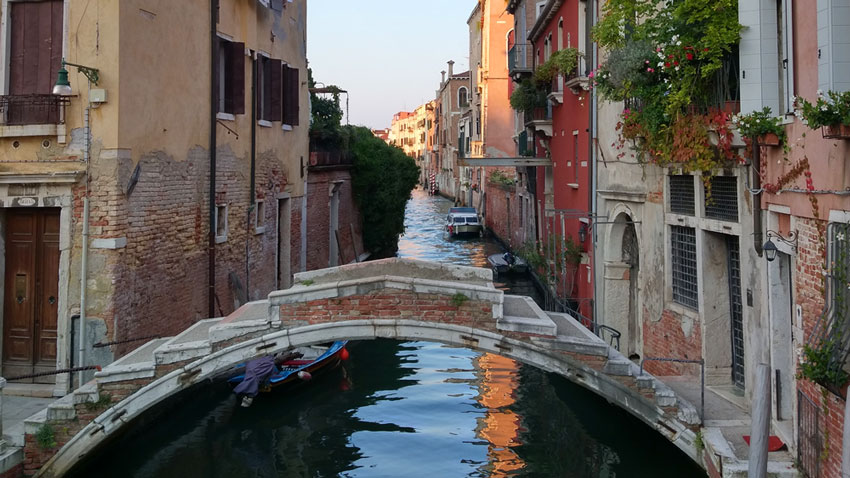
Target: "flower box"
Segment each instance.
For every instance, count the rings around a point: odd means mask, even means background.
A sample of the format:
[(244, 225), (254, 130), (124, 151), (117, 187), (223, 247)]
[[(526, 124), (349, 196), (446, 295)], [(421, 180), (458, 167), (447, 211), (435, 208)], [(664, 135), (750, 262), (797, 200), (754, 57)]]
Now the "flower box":
[(757, 141), (760, 146), (780, 146), (780, 139), (777, 134), (773, 133), (765, 133), (757, 137)]
[(850, 139), (850, 125), (838, 124), (830, 125), (822, 127), (822, 133), (824, 138), (829, 139)]

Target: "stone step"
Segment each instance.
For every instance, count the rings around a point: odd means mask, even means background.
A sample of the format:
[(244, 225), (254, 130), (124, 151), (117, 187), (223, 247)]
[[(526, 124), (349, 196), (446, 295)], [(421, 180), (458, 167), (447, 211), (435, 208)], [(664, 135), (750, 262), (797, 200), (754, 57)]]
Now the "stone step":
[(95, 374), (95, 378), (98, 383), (105, 383), (116, 382), (141, 378), (152, 378), (155, 374), (155, 369), (154, 352), (157, 348), (172, 339), (170, 338), (160, 338), (149, 341), (129, 354), (114, 362)]
[(497, 329), (501, 330), (555, 337), (557, 334), (557, 327), (550, 317), (529, 297), (522, 296), (504, 295), (504, 300), (503, 309), (504, 317), (497, 319)]
[(533, 337), (532, 341), (544, 347), (554, 350), (592, 356), (604, 357), (608, 357), (608, 346), (601, 342), (568, 336), (559, 335), (553, 339), (547, 338)]
[(262, 300), (247, 303), (217, 323), (211, 326), (208, 334), (209, 340), (212, 345), (238, 337), (257, 332), (271, 329), (269, 310), (270, 305), (268, 300)]
[(97, 402), (99, 399), (99, 395), (97, 387), (97, 383), (95, 381), (91, 381), (73, 392), (74, 400), (74, 404), (80, 404), (90, 402)]
[(605, 373), (609, 375), (622, 376), (632, 376), (632, 361), (614, 358), (608, 360), (605, 364), (602, 370)]
[(156, 365), (169, 364), (201, 357), (207, 355), (213, 351), (209, 337), (211, 327), (223, 322), (224, 318), (215, 318), (213, 319), (208, 319), (197, 322), (176, 336), (161, 345), (153, 351)]

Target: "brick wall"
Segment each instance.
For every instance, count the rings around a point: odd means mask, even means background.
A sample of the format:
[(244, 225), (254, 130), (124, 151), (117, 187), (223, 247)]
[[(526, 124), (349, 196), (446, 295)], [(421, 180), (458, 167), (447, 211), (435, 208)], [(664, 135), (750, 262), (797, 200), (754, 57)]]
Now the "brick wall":
[[(807, 340), (821, 315), (824, 307), (823, 282), (823, 270), (824, 262), (823, 250), (819, 248), (820, 233), (817, 228), (818, 222), (810, 219), (797, 218), (796, 225), (798, 232), (798, 250), (796, 260), (796, 274), (794, 287), (795, 295), (794, 302), (802, 307), (803, 337)], [(820, 408), (818, 425), (825, 452), (822, 454), (820, 478), (840, 478), (845, 400), (825, 390), (821, 386), (803, 379), (797, 379), (797, 388), (801, 391)], [(823, 222), (824, 231), (827, 225)]]
[[(126, 238), (127, 246), (119, 250), (91, 249), (89, 267), (89, 317), (102, 319), (106, 325), (106, 339), (120, 340), (156, 334), (169, 335), (176, 334), (198, 320), (208, 318), (208, 241), (209, 221), (208, 196), (209, 154), (198, 147), (180, 161), (161, 153), (153, 153), (140, 158), (141, 174), (131, 196), (125, 196), (126, 180), (134, 166), (129, 160), (121, 160), (112, 168), (94, 168), (105, 173), (92, 178), (90, 238)], [(256, 199), (265, 201), (263, 220), (266, 232), (258, 234), (255, 229), (256, 209), (250, 213), (250, 160), (237, 157), (224, 147), (218, 154), (216, 202), (227, 206), (227, 240), (216, 245), (216, 315), (227, 315), (241, 301), (263, 298), (276, 287), (277, 193), (284, 191), (288, 183), (279, 160), (273, 151), (258, 154), (256, 161)], [(300, 239), (300, 203), (292, 200), (292, 271), (298, 271)], [(82, 201), (75, 190), (75, 238), (81, 234)], [(116, 348), (119, 356), (139, 344), (132, 343)]]
[(492, 315), (492, 303), (468, 300), (459, 305), (453, 303), (452, 296), (432, 294), (422, 294), (394, 289), (385, 289), (360, 296), (332, 299), (324, 299), (295, 304), (280, 305), (280, 320), (285, 323), (291, 321), (303, 321), (309, 324), (324, 323), (345, 320), (358, 320), (388, 318), (420, 318), (428, 321), (469, 326), (496, 332), (496, 322)]
[[(643, 325), (644, 353), (645, 357), (668, 357), (686, 359), (698, 359), (702, 357), (701, 346), (701, 328), (698, 320), (693, 320), (693, 326), (690, 336), (685, 336), (682, 325), (682, 315), (669, 309), (662, 311), (661, 320), (655, 321), (646, 319), (642, 321)], [(657, 376), (688, 375), (698, 375), (700, 371), (698, 365), (666, 362), (646, 362), (645, 369), (650, 373)]]
[[(486, 192), (486, 205), (485, 209), (487, 226), (493, 233), (514, 250), (522, 246), (522, 234), (521, 205), (514, 188), (507, 188), (488, 181)], [(508, 217), (510, 212), (510, 222)]]
[[(339, 248), (340, 256), (337, 260), (340, 265), (354, 261), (356, 256), (364, 252), (361, 227), (362, 220), (354, 202), (350, 171), (343, 169), (311, 169), (308, 178), (307, 200), (309, 213), (307, 219), (307, 270), (314, 270), (328, 267), (330, 250), (330, 190), (334, 182), (340, 181), (338, 218)], [(354, 232), (352, 236), (352, 225)]]

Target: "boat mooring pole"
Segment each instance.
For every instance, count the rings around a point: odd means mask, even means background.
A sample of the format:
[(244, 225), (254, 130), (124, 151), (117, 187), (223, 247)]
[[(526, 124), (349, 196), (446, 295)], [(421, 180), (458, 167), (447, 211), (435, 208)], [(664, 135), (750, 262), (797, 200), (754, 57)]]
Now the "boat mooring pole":
[(771, 388), (770, 369), (767, 364), (760, 363), (756, 372), (756, 380), (752, 404), (752, 422), (750, 440), (748, 477), (753, 478), (766, 478), (767, 474), (768, 443), (770, 426), (771, 406)]

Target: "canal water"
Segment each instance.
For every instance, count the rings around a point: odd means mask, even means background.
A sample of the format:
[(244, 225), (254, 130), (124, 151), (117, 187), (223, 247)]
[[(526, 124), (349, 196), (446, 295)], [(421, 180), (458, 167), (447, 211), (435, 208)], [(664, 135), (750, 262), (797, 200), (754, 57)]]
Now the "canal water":
[[(494, 355), (434, 343), (379, 340), (349, 344), (351, 358), (343, 366), (298, 388), (258, 397), (251, 408), (241, 409), (225, 384), (213, 383), (192, 391), (148, 422), (135, 424), (131, 432), (96, 451), (70, 475), (77, 477), (434, 477), (605, 477), (702, 478), (706, 475), (674, 446), (630, 415), (559, 376)], [(487, 238), (449, 239), (443, 235), (442, 222), (451, 203), (417, 189), (407, 207), (406, 232), (400, 242), (399, 256), (485, 267), (487, 255), (503, 251), (497, 243)], [(514, 294), (533, 295), (535, 290), (529, 279), (519, 277), (497, 285)]]

